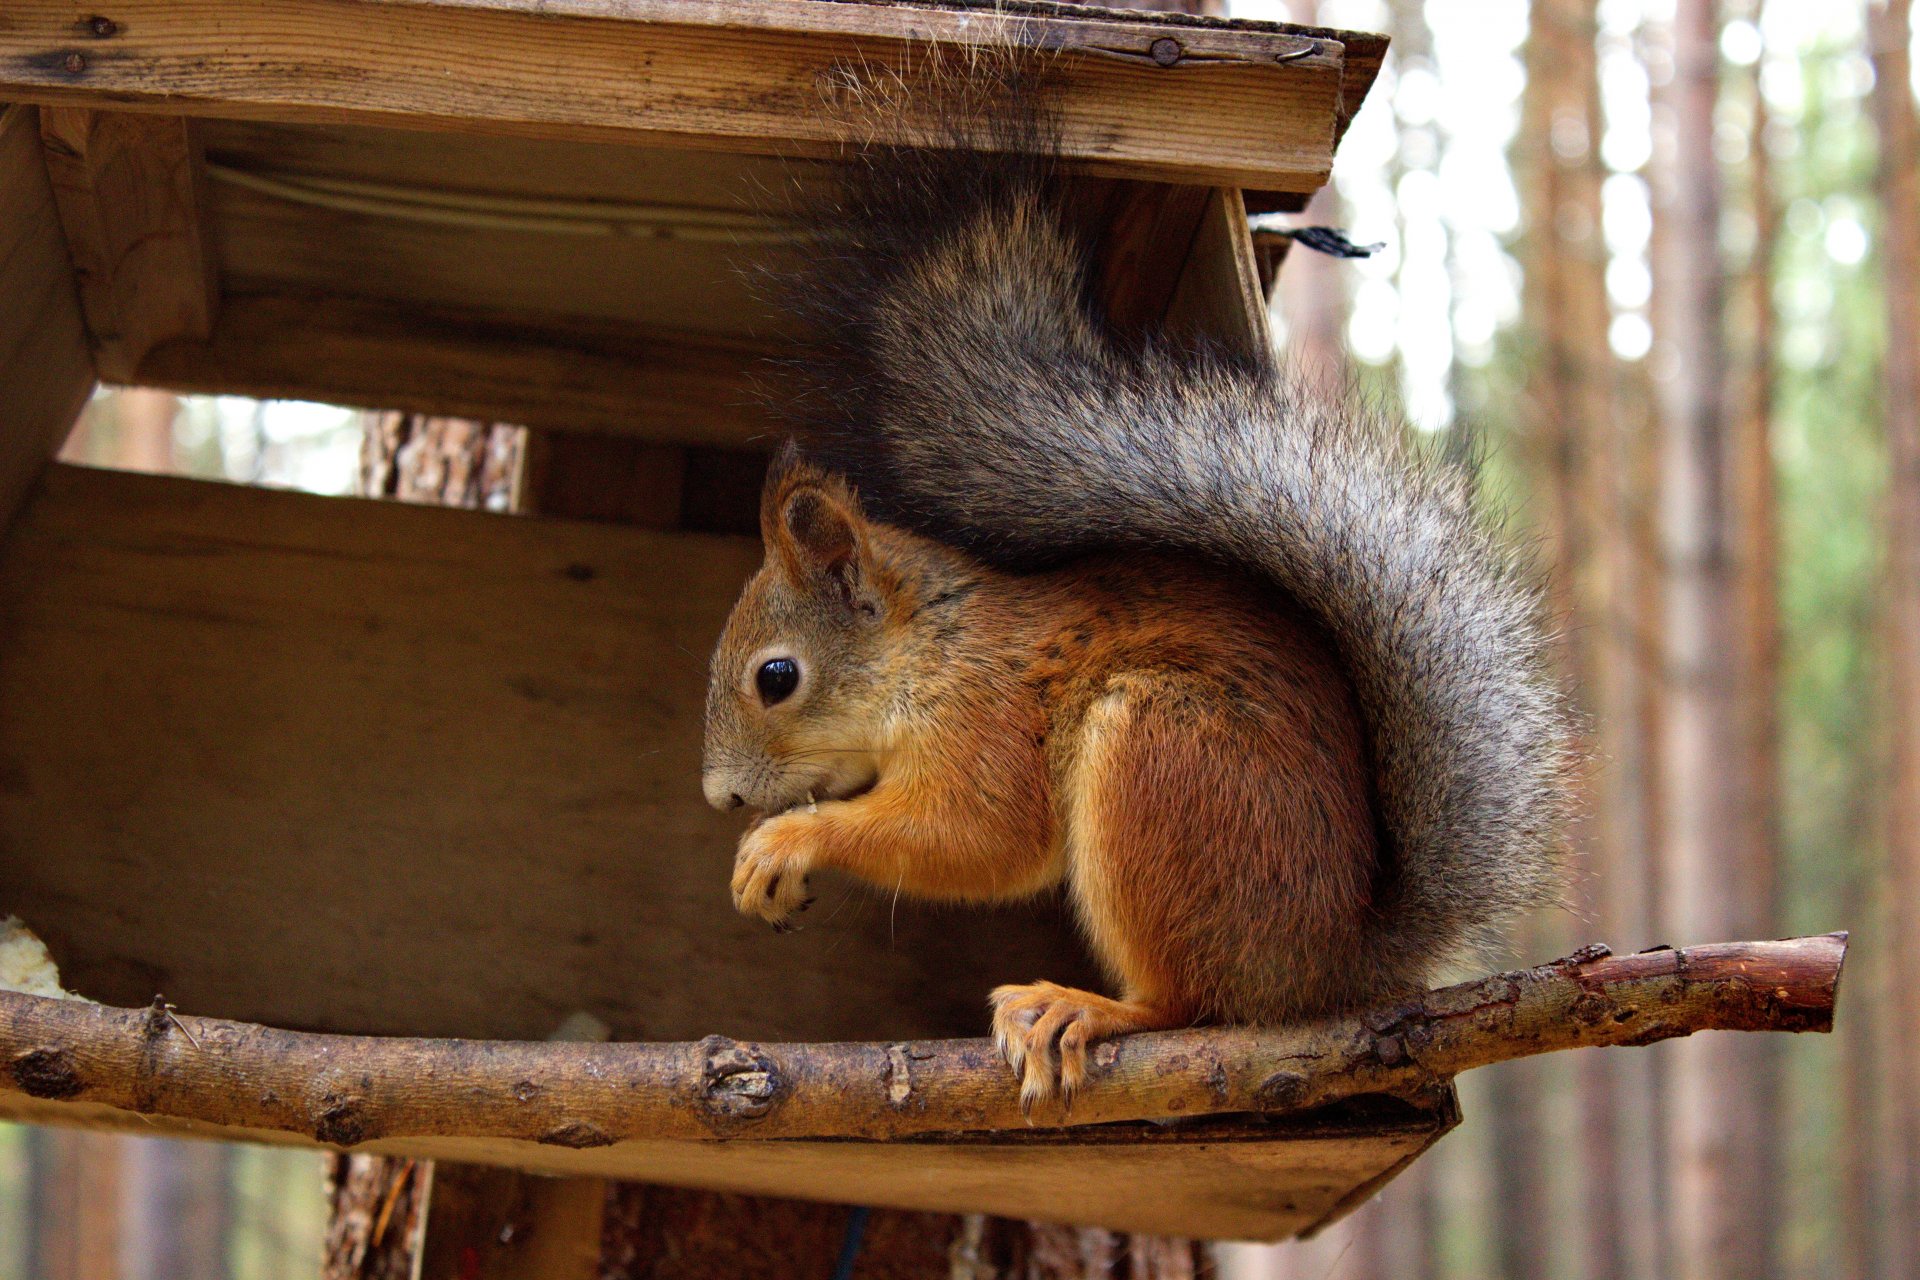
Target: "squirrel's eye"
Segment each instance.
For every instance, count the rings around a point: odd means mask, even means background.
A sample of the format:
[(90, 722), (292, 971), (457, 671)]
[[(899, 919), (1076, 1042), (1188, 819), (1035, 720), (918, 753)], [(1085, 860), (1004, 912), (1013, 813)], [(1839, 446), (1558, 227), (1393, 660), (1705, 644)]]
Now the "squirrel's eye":
[(761, 665), (755, 675), (756, 686), (764, 705), (771, 706), (783, 701), (793, 693), (799, 683), (800, 675), (798, 664), (791, 658), (780, 657), (767, 660)]

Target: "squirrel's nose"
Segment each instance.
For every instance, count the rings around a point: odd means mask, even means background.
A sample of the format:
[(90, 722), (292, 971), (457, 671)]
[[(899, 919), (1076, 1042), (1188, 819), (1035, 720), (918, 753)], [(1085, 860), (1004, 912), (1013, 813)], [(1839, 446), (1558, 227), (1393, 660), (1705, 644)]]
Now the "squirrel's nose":
[(703, 776), (703, 793), (710, 806), (722, 811), (727, 811), (739, 808), (745, 803), (743, 797), (728, 785), (729, 780), (717, 773)]

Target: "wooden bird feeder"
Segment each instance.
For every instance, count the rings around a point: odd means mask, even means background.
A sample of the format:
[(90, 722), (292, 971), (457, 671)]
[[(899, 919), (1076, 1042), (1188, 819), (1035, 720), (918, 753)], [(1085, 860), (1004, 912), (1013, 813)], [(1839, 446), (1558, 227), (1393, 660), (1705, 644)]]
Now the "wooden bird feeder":
[[(1015, 37), (1059, 51), (1065, 136), (1109, 314), (1250, 350), (1270, 341), (1247, 209), (1296, 210), (1319, 184), (1384, 52), (1376, 35), (1047, 5), (809, 0), (132, 0), (6, 0), (0, 26), (0, 264), (0, 903), (47, 939), (69, 985), (105, 1006), (0, 993), (0, 1115), (29, 1120), (370, 1150), (849, 1202), (999, 1213), (1194, 1236), (1276, 1238), (1319, 1227), (1362, 1200), (1457, 1122), (1451, 1074), (1477, 1062), (1571, 1044), (1639, 1042), (1709, 1026), (1824, 1026), (1843, 948), (1837, 939), (1569, 961), (1318, 1028), (1173, 1032), (1105, 1046), (1074, 1113), (1020, 1117), (1013, 1080), (978, 1038), (990, 987), (1037, 977), (1098, 982), (1058, 907), (932, 911), (852, 889), (809, 930), (783, 938), (733, 913), (724, 887), (738, 823), (707, 810), (696, 785), (706, 653), (759, 547), (747, 535), (770, 425), (746, 384), (757, 363), (793, 337), (742, 280), (791, 238), (767, 192), (816, 179), (835, 142), (821, 94), (925, 53)], [(48, 462), (97, 381), (471, 416), (535, 427), (547, 464), (612, 497), (548, 506), (612, 519), (516, 518), (88, 470)], [(612, 1028), (608, 1044), (542, 1043), (577, 1010)]]

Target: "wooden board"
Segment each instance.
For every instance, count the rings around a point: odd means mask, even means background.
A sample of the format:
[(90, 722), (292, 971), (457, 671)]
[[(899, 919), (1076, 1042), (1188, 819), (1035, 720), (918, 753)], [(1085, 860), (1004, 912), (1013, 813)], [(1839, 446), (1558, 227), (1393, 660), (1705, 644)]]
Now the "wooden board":
[(512, 138), (483, 138), (392, 129), (207, 121), (202, 125), (212, 177), (212, 215), (219, 229), (226, 288), (237, 294), (302, 291), (395, 301), (406, 306), (510, 312), (519, 326), (536, 328), (566, 320), (716, 333), (765, 334), (783, 331), (783, 317), (755, 298), (751, 274), (793, 234), (781, 216), (793, 204), (791, 189), (815, 181), (820, 165), (761, 157)]
[[(360, 1150), (563, 1174), (618, 1178), (824, 1201), (950, 1212), (981, 1212), (1155, 1234), (1234, 1239), (1279, 1239), (1315, 1230), (1351, 1210), (1458, 1122), (1450, 1093), (1428, 1112), (1400, 1106), (1345, 1108), (1273, 1120), (1239, 1117), (1171, 1125), (1133, 1124), (942, 1137), (915, 1141), (636, 1141), (583, 1150), (484, 1137), (387, 1140), (365, 1144)], [(168, 1119), (154, 1120), (84, 1101), (50, 1102), (0, 1091), (0, 1118), (170, 1135), (313, 1146), (312, 1141), (283, 1134)]]
[(65, 107), (43, 108), (40, 121), (48, 169), (77, 277), (97, 369), (106, 380), (129, 382), (140, 358), (157, 342), (177, 337), (205, 339), (217, 304), (217, 272), (207, 241), (203, 172), (199, 150), (187, 120)]
[(981, 1033), (988, 989), (1002, 981), (1095, 981), (1061, 910), (1051, 902), (993, 912), (927, 908), (828, 882), (803, 931), (783, 938), (733, 912), (725, 887), (740, 820), (709, 811), (698, 793), (698, 756), (707, 654), (741, 580), (759, 559), (753, 541), (332, 499), (56, 466), (0, 551), (0, 911), (18, 912), (46, 937), (73, 988), (102, 1000), (140, 1005), (161, 991), (184, 1008), (297, 1028), (542, 1039), (572, 1010), (588, 1009), (624, 1038), (859, 1039)]
[(229, 295), (210, 340), (166, 343), (152, 350), (134, 375), (136, 383), (182, 391), (295, 399), (507, 422), (555, 431), (625, 436), (648, 440), (763, 448), (776, 427), (756, 392), (754, 380), (767, 348), (751, 340), (638, 326), (534, 325), (500, 312), (430, 308), (328, 295), (274, 293)]
[[(784, 0), (125, 0), (94, 19), (53, 0), (12, 0), (0, 37), (0, 95), (30, 100), (288, 121), (356, 120), (460, 131), (644, 140), (672, 137), (705, 147), (796, 153), (829, 149), (840, 131), (821, 96), (850, 75), (884, 81), (936, 40), (952, 48), (1021, 38), (1061, 51), (1065, 85), (1061, 111), (1067, 153), (1096, 171), (1118, 175), (1308, 192), (1325, 182), (1343, 93), (1343, 45), (1337, 39), (1215, 24), (1171, 26), (1064, 8), (1056, 14)], [(902, 121), (900, 137), (934, 138), (942, 131), (934, 122)]]
[(30, 485), (71, 428), (93, 384), (94, 374), (78, 300), (78, 290), (42, 159), (37, 113), (32, 108), (0, 105), (0, 528), (5, 528)]

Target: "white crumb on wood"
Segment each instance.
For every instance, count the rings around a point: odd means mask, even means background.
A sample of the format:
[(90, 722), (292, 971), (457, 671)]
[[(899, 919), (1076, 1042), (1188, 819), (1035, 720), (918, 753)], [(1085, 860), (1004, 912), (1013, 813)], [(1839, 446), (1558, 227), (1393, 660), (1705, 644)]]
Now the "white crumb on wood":
[(0, 920), (0, 989), (33, 995), (64, 999), (85, 999), (61, 987), (58, 971), (44, 943), (16, 916), (10, 915)]

